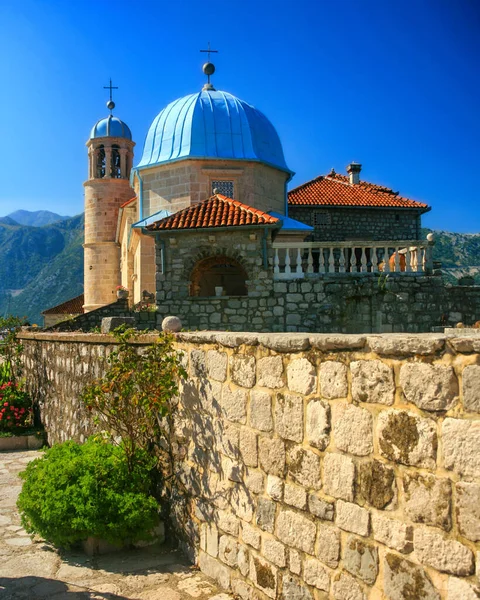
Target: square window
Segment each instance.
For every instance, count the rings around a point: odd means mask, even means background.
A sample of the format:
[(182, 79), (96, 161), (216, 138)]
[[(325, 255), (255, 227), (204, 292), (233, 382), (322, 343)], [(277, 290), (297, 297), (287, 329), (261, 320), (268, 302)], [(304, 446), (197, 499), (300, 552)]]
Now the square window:
[(331, 223), (331, 214), (327, 211), (322, 211), (318, 210), (313, 212), (312, 219), (312, 225), (316, 227), (328, 227)]
[(234, 198), (234, 181), (211, 181), (211, 187), (212, 193), (219, 193), (229, 198)]

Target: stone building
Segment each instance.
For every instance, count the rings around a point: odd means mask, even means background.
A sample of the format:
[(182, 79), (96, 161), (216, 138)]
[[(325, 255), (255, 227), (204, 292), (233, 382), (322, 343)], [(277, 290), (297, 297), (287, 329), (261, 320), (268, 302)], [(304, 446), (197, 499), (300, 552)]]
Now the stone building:
[[(226, 92), (216, 90), (208, 80), (202, 90), (169, 103), (150, 125), (139, 162), (134, 166), (132, 133), (124, 122), (111, 115), (95, 124), (88, 141), (89, 173), (85, 186), (85, 313), (98, 310), (100, 315), (115, 299), (118, 285), (128, 289), (130, 305), (137, 308), (155, 299), (159, 322), (170, 313), (180, 316), (186, 328), (270, 331), (425, 331), (459, 317), (471, 323), (479, 318), (480, 305), (475, 289), (464, 302), (447, 290), (438, 276), (433, 275), (432, 242), (420, 239), (421, 215), (431, 209), (426, 204), (401, 197), (391, 189), (360, 180), (361, 164), (349, 163), (346, 176), (331, 172), (286, 192), (293, 173), (285, 159), (280, 139), (270, 120), (256, 108)], [(213, 64), (206, 63), (204, 72), (214, 72)], [(94, 315), (81, 322), (94, 321)], [(113, 110), (112, 100), (106, 105)]]

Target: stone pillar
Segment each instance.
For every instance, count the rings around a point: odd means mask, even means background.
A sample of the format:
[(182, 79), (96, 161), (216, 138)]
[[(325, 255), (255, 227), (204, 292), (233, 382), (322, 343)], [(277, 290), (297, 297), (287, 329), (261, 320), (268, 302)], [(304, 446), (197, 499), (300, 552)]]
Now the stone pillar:
[(112, 167), (111, 163), (112, 157), (112, 153), (111, 148), (105, 148), (105, 173), (104, 177), (107, 178), (111, 178)]
[(122, 148), (119, 150), (120, 156), (120, 162), (121, 178), (127, 179), (127, 155), (128, 151), (126, 148)]

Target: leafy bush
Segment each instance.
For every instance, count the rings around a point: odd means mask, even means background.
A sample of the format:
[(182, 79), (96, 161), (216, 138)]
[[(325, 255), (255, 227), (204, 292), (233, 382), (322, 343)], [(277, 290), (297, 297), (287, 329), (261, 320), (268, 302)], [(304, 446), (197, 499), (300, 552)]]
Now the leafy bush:
[(7, 381), (17, 381), (21, 374), (22, 367), (21, 356), (23, 348), (17, 337), (17, 333), (26, 322), (25, 319), (13, 316), (9, 316), (0, 319), (0, 383), (4, 383)]
[(168, 448), (168, 433), (171, 427), (171, 417), (174, 406), (174, 399), (178, 392), (178, 377), (185, 377), (186, 373), (180, 363), (179, 356), (173, 346), (173, 337), (163, 334), (152, 344), (142, 347), (137, 344), (138, 333), (121, 325), (114, 333), (117, 343), (116, 349), (107, 357), (108, 365), (104, 377), (86, 386), (82, 394), (82, 398), (88, 410), (92, 411), (96, 423), (109, 435), (112, 442), (116, 444), (119, 439), (127, 456), (127, 463), (133, 468), (137, 449), (147, 450), (153, 454), (152, 448)]
[(22, 524), (27, 532), (39, 534), (48, 541), (59, 546), (69, 546), (90, 536), (95, 536), (114, 544), (121, 544), (151, 539), (150, 533), (158, 522), (158, 505), (150, 493), (150, 472), (153, 466), (153, 460), (142, 450), (136, 450), (132, 469), (127, 463), (126, 456), (121, 447), (111, 445), (96, 437), (90, 437), (84, 445), (69, 441), (54, 446), (45, 452), (44, 456), (31, 462), (21, 476), (24, 482), (17, 504), (21, 514)]
[(0, 385), (0, 431), (14, 431), (31, 426), (32, 422), (33, 413), (31, 404), (31, 400), (27, 393), (21, 389), (20, 384), (8, 381)]

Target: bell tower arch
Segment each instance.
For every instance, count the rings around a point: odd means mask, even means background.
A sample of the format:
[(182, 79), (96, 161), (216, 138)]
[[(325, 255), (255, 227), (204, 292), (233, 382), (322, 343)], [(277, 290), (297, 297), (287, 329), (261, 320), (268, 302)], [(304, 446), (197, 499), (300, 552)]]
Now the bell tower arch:
[[(115, 301), (116, 297), (116, 288), (121, 282), (120, 259), (120, 246), (116, 239), (116, 233), (119, 207), (134, 196), (134, 192), (130, 185), (130, 173), (133, 163), (133, 149), (135, 145), (129, 128), (124, 122), (111, 114), (96, 123), (86, 144), (88, 151), (88, 179), (84, 182), (85, 198), (84, 278), (85, 313)], [(112, 112), (115, 105), (111, 98), (106, 107)], [(110, 94), (112, 88), (110, 81)]]

